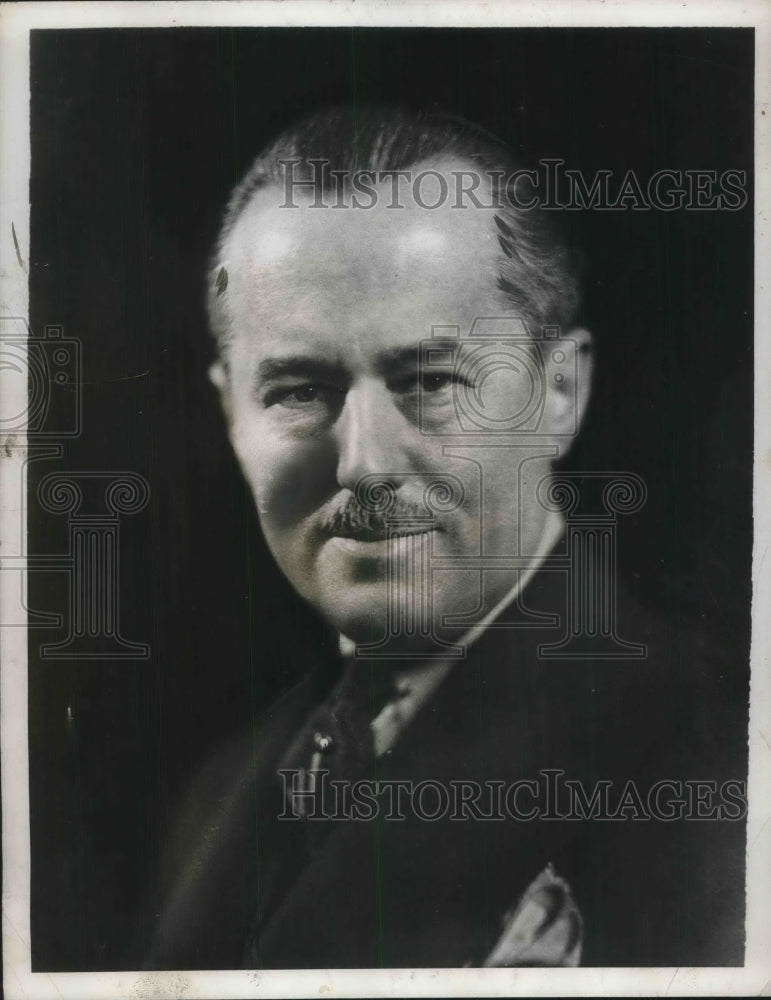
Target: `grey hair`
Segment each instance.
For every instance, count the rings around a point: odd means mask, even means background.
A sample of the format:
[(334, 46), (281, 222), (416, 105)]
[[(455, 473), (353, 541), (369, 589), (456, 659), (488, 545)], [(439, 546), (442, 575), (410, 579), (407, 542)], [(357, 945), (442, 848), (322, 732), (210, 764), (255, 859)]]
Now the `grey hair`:
[(259, 154), (229, 198), (207, 274), (207, 306), (210, 326), (220, 352), (229, 340), (230, 328), (226, 306), (228, 277), (223, 255), (229, 234), (256, 192), (269, 185), (284, 185), (285, 171), (282, 161), (293, 160), (296, 179), (320, 179), (321, 194), (335, 190), (340, 180), (360, 171), (377, 172), (404, 170), (424, 161), (450, 157), (471, 162), (493, 179), (494, 222), (501, 253), (498, 260), (497, 284), (525, 321), (536, 326), (548, 324), (570, 329), (580, 308), (580, 268), (576, 253), (568, 246), (552, 214), (538, 207), (524, 210), (521, 190), (519, 200), (494, 179), (509, 178), (524, 165), (499, 139), (472, 123), (447, 114), (356, 108), (334, 108), (314, 115), (280, 134)]

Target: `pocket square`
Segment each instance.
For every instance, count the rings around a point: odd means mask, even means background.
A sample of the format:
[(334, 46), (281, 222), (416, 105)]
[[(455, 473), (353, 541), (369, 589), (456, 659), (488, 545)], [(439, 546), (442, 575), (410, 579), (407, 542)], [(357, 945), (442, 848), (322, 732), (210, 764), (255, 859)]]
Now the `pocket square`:
[(483, 963), (483, 967), (577, 967), (580, 963), (583, 940), (583, 921), (567, 883), (556, 874), (552, 866), (548, 865), (528, 887), (515, 908), (504, 916), (502, 935)]

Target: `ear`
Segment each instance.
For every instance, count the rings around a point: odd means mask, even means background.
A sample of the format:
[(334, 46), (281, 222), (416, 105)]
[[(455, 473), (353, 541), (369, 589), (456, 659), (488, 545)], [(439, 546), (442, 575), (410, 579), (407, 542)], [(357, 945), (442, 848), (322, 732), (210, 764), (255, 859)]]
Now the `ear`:
[(562, 453), (566, 452), (579, 430), (590, 398), (593, 370), (593, 341), (591, 335), (585, 328), (575, 328), (566, 335), (545, 344), (544, 357), (546, 382), (547, 386), (546, 417), (550, 434), (562, 437), (561, 448)]
[(208, 372), (209, 378), (212, 383), (218, 391), (221, 405), (228, 430), (232, 421), (232, 400), (229, 375), (226, 362), (218, 359), (210, 367)]

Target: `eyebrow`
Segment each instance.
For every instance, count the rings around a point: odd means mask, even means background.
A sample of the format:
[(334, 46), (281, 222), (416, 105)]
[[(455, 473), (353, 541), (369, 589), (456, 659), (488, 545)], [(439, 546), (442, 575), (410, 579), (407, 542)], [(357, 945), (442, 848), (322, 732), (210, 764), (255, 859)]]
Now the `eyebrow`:
[(378, 369), (382, 371), (395, 368), (400, 368), (415, 364), (430, 351), (440, 351), (454, 355), (461, 345), (459, 341), (427, 338), (412, 345), (390, 349), (381, 353), (378, 360)]
[(303, 355), (296, 355), (278, 358), (267, 358), (260, 362), (256, 370), (256, 379), (258, 383), (272, 380), (285, 376), (310, 376), (314, 377), (323, 376), (339, 378), (344, 374), (344, 369), (341, 364)]
[[(303, 354), (282, 357), (271, 357), (263, 359), (258, 365), (255, 374), (255, 382), (259, 384), (286, 377), (325, 378), (336, 380), (344, 380), (348, 374), (344, 364)], [(391, 348), (379, 353), (376, 363), (376, 369), (383, 375), (392, 370), (413, 366), (421, 359), (421, 345), (428, 347), (432, 350), (455, 353), (461, 345), (458, 341), (428, 338), (410, 345)]]

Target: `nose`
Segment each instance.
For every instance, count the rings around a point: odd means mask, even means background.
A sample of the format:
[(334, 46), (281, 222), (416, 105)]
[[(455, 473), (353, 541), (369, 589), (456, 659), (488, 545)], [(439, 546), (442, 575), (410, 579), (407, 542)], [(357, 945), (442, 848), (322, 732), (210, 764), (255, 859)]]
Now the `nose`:
[(409, 461), (405, 448), (411, 429), (398, 409), (386, 387), (373, 380), (353, 387), (347, 393), (344, 405), (335, 425), (338, 452), (337, 479), (339, 486), (353, 491), (363, 476), (376, 474), (397, 487), (405, 472)]

